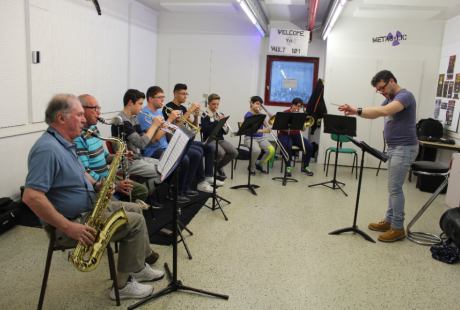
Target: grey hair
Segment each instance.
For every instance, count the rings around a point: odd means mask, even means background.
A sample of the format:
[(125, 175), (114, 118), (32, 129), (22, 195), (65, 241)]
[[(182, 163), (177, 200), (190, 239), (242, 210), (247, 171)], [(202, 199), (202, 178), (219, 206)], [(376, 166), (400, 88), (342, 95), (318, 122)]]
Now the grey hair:
[(87, 94), (84, 94), (77, 97), (78, 101), (79, 100), (83, 107), (84, 106), (88, 106), (88, 99), (93, 96), (91, 96)]
[(68, 99), (76, 97), (71, 94), (58, 94), (53, 97), (48, 104), (45, 113), (45, 121), (48, 125), (53, 124), (57, 122), (57, 115), (62, 112), (68, 118), (73, 107), (73, 103)]

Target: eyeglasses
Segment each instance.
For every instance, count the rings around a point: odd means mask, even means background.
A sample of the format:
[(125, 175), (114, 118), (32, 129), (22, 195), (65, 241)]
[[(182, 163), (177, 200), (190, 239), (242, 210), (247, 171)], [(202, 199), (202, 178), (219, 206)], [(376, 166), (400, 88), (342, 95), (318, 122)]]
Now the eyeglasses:
[(152, 97), (155, 98), (164, 99), (166, 97), (164, 96), (154, 96), (156, 97)]
[(85, 108), (90, 109), (94, 109), (97, 113), (97, 111), (101, 111), (101, 106), (89, 107), (91, 106), (82, 106)]
[(188, 97), (189, 93), (176, 93), (183, 96), (186, 96), (187, 95)]
[(378, 93), (384, 91), (385, 88), (389, 82), (389, 80), (384, 86), (378, 89), (376, 89), (376, 93)]

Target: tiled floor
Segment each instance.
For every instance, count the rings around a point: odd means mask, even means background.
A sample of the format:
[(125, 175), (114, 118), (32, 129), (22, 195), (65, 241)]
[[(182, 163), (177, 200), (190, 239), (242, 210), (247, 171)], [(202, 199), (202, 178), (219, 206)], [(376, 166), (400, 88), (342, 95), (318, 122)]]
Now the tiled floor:
[[(293, 177), (299, 179), (298, 183), (289, 183), (285, 187), (270, 177), (280, 176), (278, 161), (268, 176), (257, 174), (251, 182), (260, 186), (255, 197), (247, 190), (230, 190), (233, 185), (247, 184), (246, 162), (239, 161), (234, 180), (228, 179), (218, 194), (232, 202), (223, 208), (230, 220), (224, 221), (221, 212), (203, 208), (188, 226), (195, 235), (185, 238), (194, 258), (190, 261), (180, 243), (178, 249), (178, 277), (184, 285), (229, 295), (229, 301), (201, 295), (179, 292), (164, 296), (146, 304), (142, 309), (460, 309), (459, 293), (460, 273), (457, 265), (448, 265), (432, 259), (429, 248), (404, 240), (392, 244), (368, 242), (358, 235), (349, 233), (337, 236), (328, 235), (332, 230), (352, 226), (358, 181), (350, 174), (351, 168), (338, 168), (338, 180), (346, 183), (344, 189), (350, 196), (346, 197), (339, 191), (320, 186), (309, 189), (307, 185), (332, 180), (331, 174), (326, 178), (321, 166), (312, 163), (313, 177), (301, 175), (299, 166), (293, 169)], [(0, 264), (2, 268), (0, 309), (34, 309), (37, 305), (46, 257), (47, 239), (44, 231), (34, 228), (17, 227), (0, 236)], [(75, 270), (67, 259), (67, 252), (54, 255), (45, 302), (45, 309), (120, 309), (108, 298), (110, 285), (107, 260), (103, 259), (99, 267), (91, 273), (82, 273)], [(366, 229), (369, 222), (383, 219), (386, 209), (387, 195), (385, 169), (376, 178), (375, 171), (365, 169), (357, 225), (376, 240), (379, 233)], [(439, 218), (446, 209), (443, 203), (446, 196), (441, 195), (415, 225), (413, 229), (440, 234)], [(415, 183), (406, 182), (404, 188), (406, 195), (406, 225), (431, 195), (415, 189)], [(152, 246), (161, 256), (153, 268), (162, 268), (165, 261), (172, 267), (172, 246)], [(168, 283), (166, 278), (153, 284), (156, 291), (166, 287)], [(121, 309), (134, 304), (135, 300), (123, 300)]]

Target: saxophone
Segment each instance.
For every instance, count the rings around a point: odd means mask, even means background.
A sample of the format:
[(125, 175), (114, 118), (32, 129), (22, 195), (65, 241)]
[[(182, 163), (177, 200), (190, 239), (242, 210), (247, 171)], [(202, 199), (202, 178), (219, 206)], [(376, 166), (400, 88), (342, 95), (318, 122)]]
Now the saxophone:
[(69, 255), (76, 269), (83, 272), (88, 272), (94, 270), (100, 262), (102, 255), (112, 236), (118, 227), (125, 224), (129, 225), (127, 215), (123, 206), (117, 211), (112, 214), (108, 219), (104, 221), (103, 216), (110, 201), (109, 196), (116, 177), (118, 167), (125, 149), (125, 145), (118, 139), (114, 138), (102, 138), (95, 134), (91, 130), (87, 130), (87, 134), (98, 138), (104, 141), (109, 141), (117, 144), (118, 150), (115, 155), (110, 169), (104, 181), (95, 204), (92, 214), (85, 225), (93, 228), (97, 231), (95, 237), (93, 244), (85, 247), (80, 243), (77, 244), (74, 252)]

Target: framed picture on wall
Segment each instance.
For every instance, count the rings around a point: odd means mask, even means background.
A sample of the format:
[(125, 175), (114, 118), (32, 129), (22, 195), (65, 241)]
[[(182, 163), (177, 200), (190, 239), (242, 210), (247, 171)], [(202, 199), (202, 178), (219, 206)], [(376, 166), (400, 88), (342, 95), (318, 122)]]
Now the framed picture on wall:
[(452, 81), (448, 83), (450, 84), (449, 85), (447, 98), (452, 98), (452, 95), (454, 86), (454, 82)]
[(460, 85), (460, 74), (456, 74), (454, 89), (454, 94), (453, 98), (455, 99), (459, 99)]
[(442, 97), (442, 94), (444, 82), (445, 74), (439, 74), (437, 89), (437, 92), (436, 97)]
[(449, 83), (447, 80), (444, 84), (443, 93), (442, 97), (445, 98), (447, 98), (448, 89), (449, 85)]
[(452, 55), (454, 56), (450, 56), (448, 69), (447, 72), (447, 80), (452, 80), (453, 78), (455, 65), (456, 59), (456, 55)]

